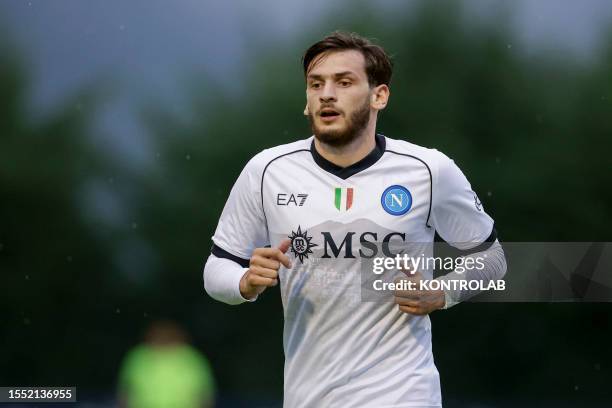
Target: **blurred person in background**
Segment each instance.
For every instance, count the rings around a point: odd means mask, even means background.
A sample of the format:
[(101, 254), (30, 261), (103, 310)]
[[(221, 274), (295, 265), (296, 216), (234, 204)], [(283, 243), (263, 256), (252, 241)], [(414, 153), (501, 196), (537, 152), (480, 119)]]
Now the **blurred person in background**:
[(128, 352), (122, 364), (119, 376), (118, 395), (120, 407), (125, 408), (209, 408), (214, 406), (215, 384), (210, 364), (202, 354), (188, 343), (188, 335), (177, 323), (170, 321), (158, 321), (151, 324), (145, 335), (145, 341)]

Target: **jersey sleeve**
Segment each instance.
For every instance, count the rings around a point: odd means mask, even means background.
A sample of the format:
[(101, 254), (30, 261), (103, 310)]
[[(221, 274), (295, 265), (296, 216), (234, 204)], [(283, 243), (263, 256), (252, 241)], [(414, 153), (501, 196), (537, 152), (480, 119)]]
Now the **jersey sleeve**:
[(437, 173), (433, 181), (432, 202), (432, 222), (438, 235), (451, 245), (461, 250), (466, 250), (476, 248), (485, 249), (495, 241), (496, 237), (493, 220), (485, 211), (482, 204), (465, 176), (452, 159), (439, 152), (440, 158), (438, 162)]
[(224, 207), (215, 232), (212, 238), (213, 242), (212, 253), (218, 257), (231, 259), (244, 266), (248, 266), (248, 262), (254, 249), (268, 245), (268, 232), (262, 207), (261, 194), (261, 170), (258, 165), (257, 155), (244, 168), (234, 185)]

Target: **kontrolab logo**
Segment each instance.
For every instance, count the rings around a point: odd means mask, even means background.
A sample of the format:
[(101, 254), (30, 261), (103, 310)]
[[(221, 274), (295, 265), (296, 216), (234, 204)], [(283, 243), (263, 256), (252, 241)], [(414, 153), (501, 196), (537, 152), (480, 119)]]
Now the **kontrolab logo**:
[(307, 231), (302, 232), (300, 226), (298, 226), (297, 232), (293, 231), (289, 237), (291, 241), (291, 246), (290, 248), (295, 257), (299, 259), (302, 264), (304, 260), (308, 255), (313, 253), (312, 248), (318, 245), (311, 242), (312, 238), (307, 235)]

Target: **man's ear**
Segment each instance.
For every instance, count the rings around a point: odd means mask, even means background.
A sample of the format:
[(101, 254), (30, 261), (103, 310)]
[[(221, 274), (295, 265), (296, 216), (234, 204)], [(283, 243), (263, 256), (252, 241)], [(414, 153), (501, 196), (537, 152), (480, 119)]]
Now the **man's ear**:
[(308, 116), (310, 112), (309, 111), (308, 105), (307, 103), (304, 109), (304, 113), (303, 111), (304, 116)]
[(374, 89), (371, 96), (371, 103), (372, 107), (378, 110), (382, 110), (386, 107), (390, 95), (390, 91), (388, 86), (383, 84), (376, 87)]

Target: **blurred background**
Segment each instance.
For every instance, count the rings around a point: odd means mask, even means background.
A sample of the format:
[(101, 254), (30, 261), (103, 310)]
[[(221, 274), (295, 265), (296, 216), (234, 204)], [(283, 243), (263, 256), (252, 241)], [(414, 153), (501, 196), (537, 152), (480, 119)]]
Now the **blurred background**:
[[(300, 57), (309, 45), (335, 29), (355, 31), (378, 40), (396, 60), (390, 105), (378, 120), (380, 133), (444, 151), (463, 169), (496, 224), (503, 241), (610, 241), (612, 192), (612, 3), (606, 0), (428, 1), (194, 1), (0, 1), (0, 274), (3, 290), (0, 299), (0, 386), (77, 385), (80, 406), (116, 407), (118, 376), (129, 350), (141, 343), (146, 329), (159, 318), (174, 321), (189, 333), (190, 344), (207, 358), (214, 376), (217, 407), (281, 407), (283, 382), (282, 309), (278, 289), (270, 290), (254, 304), (232, 307), (213, 301), (203, 291), (202, 269), (209, 252), (212, 234), (230, 188), (247, 160), (261, 149), (311, 135), (302, 111), (306, 99)], [(446, 407), (610, 407), (609, 387), (612, 376), (612, 303), (512, 304), (469, 303), (432, 315), (434, 351)]]

